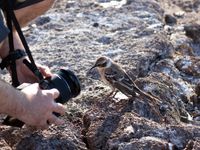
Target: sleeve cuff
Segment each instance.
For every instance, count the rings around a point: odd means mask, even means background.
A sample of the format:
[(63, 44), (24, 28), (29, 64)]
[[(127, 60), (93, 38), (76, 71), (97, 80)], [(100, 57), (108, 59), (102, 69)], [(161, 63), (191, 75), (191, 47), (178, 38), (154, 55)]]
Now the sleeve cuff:
[(9, 32), (9, 30), (4, 24), (3, 19), (2, 21), (0, 17), (0, 42), (1, 42), (5, 39)]

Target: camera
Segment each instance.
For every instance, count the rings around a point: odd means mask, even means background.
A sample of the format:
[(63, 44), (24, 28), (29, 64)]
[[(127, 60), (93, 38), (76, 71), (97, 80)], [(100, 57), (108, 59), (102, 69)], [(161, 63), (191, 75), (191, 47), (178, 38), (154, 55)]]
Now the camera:
[[(60, 93), (59, 97), (54, 100), (57, 101), (55, 102), (64, 104), (65, 103), (72, 98), (73, 98), (79, 95), (81, 90), (81, 88), (80, 83), (78, 78), (72, 71), (64, 69), (60, 69), (56, 74), (53, 74), (53, 76), (41, 80), (39, 84), (41, 89), (51, 89), (56, 88), (59, 92)], [(18, 127), (22, 127), (24, 124), (24, 122), (10, 116), (7, 116), (3, 122), (2, 124), (7, 125)], [(19, 90), (24, 88), (23, 84), (17, 87)], [(53, 112), (56, 116), (59, 116), (60, 114)]]
[(59, 73), (54, 74), (52, 77), (44, 79), (44, 80), (39, 83), (41, 89), (50, 89), (55, 88), (59, 91), (60, 95), (59, 96), (55, 101), (59, 103), (65, 103), (70, 99), (75, 97), (79, 95), (81, 90), (80, 85), (79, 79), (77, 77), (72, 71), (63, 69), (61, 69), (57, 72)]

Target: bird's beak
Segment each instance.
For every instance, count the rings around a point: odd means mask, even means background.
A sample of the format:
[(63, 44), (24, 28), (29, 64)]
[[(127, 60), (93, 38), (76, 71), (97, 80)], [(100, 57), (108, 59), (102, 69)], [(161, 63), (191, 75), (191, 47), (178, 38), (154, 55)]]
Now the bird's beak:
[(93, 69), (97, 67), (96, 64), (91, 68), (90, 67), (90, 71)]

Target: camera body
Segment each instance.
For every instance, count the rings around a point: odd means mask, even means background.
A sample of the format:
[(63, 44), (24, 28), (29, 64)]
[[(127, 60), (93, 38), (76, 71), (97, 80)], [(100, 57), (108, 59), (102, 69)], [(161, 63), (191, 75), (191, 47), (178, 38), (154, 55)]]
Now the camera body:
[[(56, 88), (59, 92), (60, 93), (59, 97), (54, 100), (57, 101), (55, 102), (64, 104), (65, 103), (72, 98), (77, 96), (80, 94), (81, 88), (79, 80), (75, 74), (71, 71), (70, 70), (60, 69), (58, 72), (51, 77), (43, 79), (39, 84), (41, 89), (51, 89)], [(18, 127), (22, 127), (24, 124), (24, 122), (10, 116), (7, 116), (3, 122), (2, 124), (12, 126)], [(27, 86), (27, 84), (23, 85), (23, 84), (16, 88), (20, 90)], [(54, 112), (53, 111), (54, 115), (59, 116), (59, 114)]]

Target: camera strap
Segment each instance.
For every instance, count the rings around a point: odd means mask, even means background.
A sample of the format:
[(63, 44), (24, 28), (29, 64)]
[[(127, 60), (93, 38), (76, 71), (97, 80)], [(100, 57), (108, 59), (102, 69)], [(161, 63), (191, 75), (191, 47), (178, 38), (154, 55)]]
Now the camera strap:
[[(11, 53), (14, 49), (13, 33), (12, 22), (10, 18), (11, 14), (10, 11), (11, 13), (10, 9), (12, 9), (8, 6), (9, 0), (7, 2), (6, 9), (6, 13), (7, 17), (6, 19), (7, 25), (10, 31), (8, 36), (9, 44), (10, 51), (8, 52)], [(10, 61), (10, 67), (12, 73), (11, 74), (12, 81), (12, 85), (15, 87), (19, 85), (19, 83), (16, 70), (16, 65), (15, 61), (11, 61), (13, 62)], [(2, 62), (1, 64), (3, 64), (3, 60)], [(0, 65), (2, 66), (4, 65)]]
[[(5, 58), (4, 58), (0, 64), (0, 68), (2, 69), (6, 67), (10, 66), (11, 72), (12, 84), (14, 87), (18, 87), (20, 84), (19, 80), (18, 79), (16, 67), (16, 60), (20, 58), (21, 58), (27, 54), (30, 61), (30, 62), (26, 59), (23, 60), (23, 62), (34, 74), (38, 78), (40, 82), (43, 81), (43, 77), (41, 73), (37, 67), (35, 63), (28, 45), (22, 31), (21, 32), (21, 28), (18, 22), (14, 12), (12, 0), (7, 0), (5, 9), (7, 26), (8, 27), (10, 31), (8, 36), (9, 44), (9, 55)], [(16, 30), (25, 49), (25, 52), (21, 50), (15, 50), (14, 47), (13, 31), (13, 27), (15, 27)], [(10, 116), (7, 116), (2, 123), (2, 124), (7, 125), (18, 127), (22, 127), (24, 124), (23, 122)]]
[[(9, 62), (10, 68), (11, 70), (12, 84), (15, 88), (16, 87), (20, 84), (18, 78), (16, 68), (16, 60), (22, 57), (26, 55), (22, 52), (24, 51), (16, 50), (14, 49), (13, 32), (13, 26), (14, 26), (18, 34), (27, 54), (30, 61), (30, 62), (26, 59), (24, 59), (23, 63), (27, 65), (27, 66), (34, 74), (40, 81), (43, 80), (43, 77), (41, 73), (37, 67), (35, 63), (28, 45), (26, 40), (24, 36), (20, 26), (14, 12), (14, 8), (13, 5), (12, 0), (7, 0), (6, 9), (6, 19), (7, 25), (10, 31), (9, 36), (9, 46), (10, 50), (9, 53), (9, 57), (7, 57), (8, 61), (2, 61), (1, 65), (4, 62)], [(4, 66), (0, 67), (3, 68)]]

